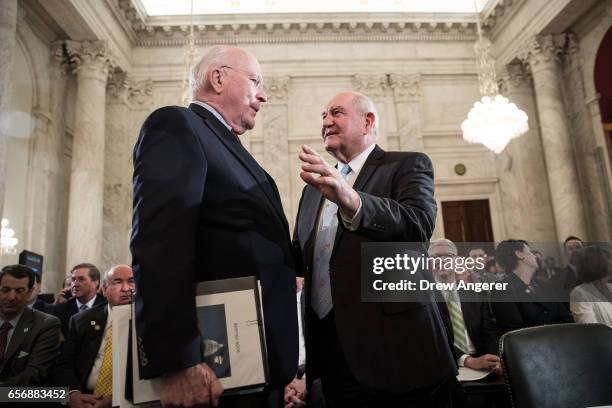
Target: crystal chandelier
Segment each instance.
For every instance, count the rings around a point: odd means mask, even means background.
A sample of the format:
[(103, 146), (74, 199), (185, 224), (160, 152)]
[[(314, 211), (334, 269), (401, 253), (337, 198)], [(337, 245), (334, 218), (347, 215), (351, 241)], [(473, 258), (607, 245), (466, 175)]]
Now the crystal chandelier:
[(528, 131), (528, 115), (499, 93), (495, 69), (495, 62), (490, 56), (491, 41), (482, 37), (478, 12), (476, 13), (478, 40), (475, 44), (476, 64), (479, 80), (480, 93), (483, 98), (479, 101), (475, 102), (466, 119), (462, 124), (463, 139), (471, 143), (480, 143), (497, 154), (501, 153), (511, 140), (520, 136)]
[(0, 255), (11, 255), (16, 253), (16, 247), (19, 241), (15, 236), (15, 231), (11, 228), (8, 227), (10, 221), (6, 218), (2, 218), (1, 222), (0, 237)]

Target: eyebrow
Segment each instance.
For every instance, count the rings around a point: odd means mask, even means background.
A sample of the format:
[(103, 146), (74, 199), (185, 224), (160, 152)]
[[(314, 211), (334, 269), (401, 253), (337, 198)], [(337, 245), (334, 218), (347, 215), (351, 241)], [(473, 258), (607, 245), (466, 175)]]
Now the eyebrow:
[(326, 109), (324, 109), (321, 113), (321, 115), (325, 115), (326, 113), (331, 112), (335, 110), (343, 110), (345, 109), (341, 106), (331, 106), (330, 108)]

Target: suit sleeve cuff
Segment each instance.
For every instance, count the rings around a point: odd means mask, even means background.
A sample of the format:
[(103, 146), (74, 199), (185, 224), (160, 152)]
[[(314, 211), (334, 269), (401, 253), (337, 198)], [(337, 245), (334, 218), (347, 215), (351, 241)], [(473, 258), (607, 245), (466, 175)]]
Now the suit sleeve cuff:
[(355, 214), (352, 218), (348, 217), (341, 208), (339, 212), (341, 217), (344, 227), (350, 231), (354, 231), (358, 229), (360, 225), (363, 216), (362, 207), (362, 201), (360, 196), (359, 201), (359, 206)]

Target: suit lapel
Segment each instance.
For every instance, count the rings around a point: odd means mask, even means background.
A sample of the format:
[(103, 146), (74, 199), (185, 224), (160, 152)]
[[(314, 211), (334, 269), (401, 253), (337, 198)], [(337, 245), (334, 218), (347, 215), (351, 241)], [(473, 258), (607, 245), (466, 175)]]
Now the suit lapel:
[(275, 196), (275, 190), (276, 186), (272, 187), (270, 182), (271, 178), (261, 167), (255, 160), (252, 155), (248, 152), (231, 132), (211, 113), (206, 109), (196, 104), (191, 104), (190, 108), (205, 120), (209, 127), (213, 132), (225, 146), (249, 172), (256, 181), (283, 224), (286, 225), (287, 221), (281, 206), (280, 197)]
[(298, 238), (304, 243), (303, 253), (306, 255), (306, 265), (312, 266), (313, 253), (315, 245), (317, 225), (320, 209), (324, 199), (320, 192), (315, 188), (311, 186), (306, 186), (300, 209), (299, 219), (297, 221), (299, 224), (299, 231), (303, 231)]
[(4, 363), (10, 360), (17, 351), (23, 342), (27, 337), (34, 324), (34, 312), (30, 308), (26, 306), (24, 311), (15, 329), (14, 330), (7, 348)]

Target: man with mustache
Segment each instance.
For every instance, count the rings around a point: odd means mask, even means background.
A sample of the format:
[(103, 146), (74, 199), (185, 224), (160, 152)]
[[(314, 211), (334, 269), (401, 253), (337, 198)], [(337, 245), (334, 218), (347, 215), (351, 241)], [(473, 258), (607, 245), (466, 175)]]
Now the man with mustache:
[(327, 408), (350, 406), (373, 407), (416, 406), (423, 407), (445, 407), (450, 405), (450, 381), (457, 371), (439, 312), (435, 303), (361, 303), (360, 251), (362, 243), (400, 241), (425, 243), (429, 240), (435, 224), (436, 204), (433, 195), (433, 170), (429, 158), (422, 153), (404, 152), (385, 152), (375, 144), (379, 118), (372, 101), (362, 93), (346, 92), (334, 96), (323, 111), (322, 137), (325, 148), (339, 162), (336, 169), (309, 147), (304, 145), (299, 156), (303, 162), (300, 176), (306, 183), (300, 203), (294, 236), (301, 248), (305, 274), (306, 314), (306, 377), (308, 382), (320, 377)]
[(97, 305), (90, 309), (74, 315), (71, 319), (69, 332), (61, 354), (54, 371), (54, 376), (58, 384), (69, 388), (70, 403), (71, 407), (111, 407), (112, 400), (112, 307), (131, 303), (135, 287), (132, 269), (129, 265), (117, 265), (107, 271), (103, 280), (103, 293), (108, 303)]
[(176, 406), (216, 405), (223, 390), (214, 373), (204, 361), (194, 299), (196, 282), (256, 275), (261, 284), (270, 381), (267, 388), (259, 394), (223, 398), (222, 406), (265, 406), (268, 402), (275, 407), (282, 403), (282, 387), (290, 382), (296, 372), (298, 350), (295, 287), (296, 265), (287, 223), (275, 182), (242, 145), (238, 136), (254, 127), (256, 114), (267, 99), (263, 86), (260, 65), (253, 55), (242, 49), (226, 46), (215, 46), (195, 65), (190, 78), (193, 100), (189, 107), (164, 107), (152, 113), (143, 124), (134, 152), (134, 204), (131, 248), (137, 287), (136, 308), (140, 371), (145, 378), (161, 377), (160, 397), (163, 405)]

